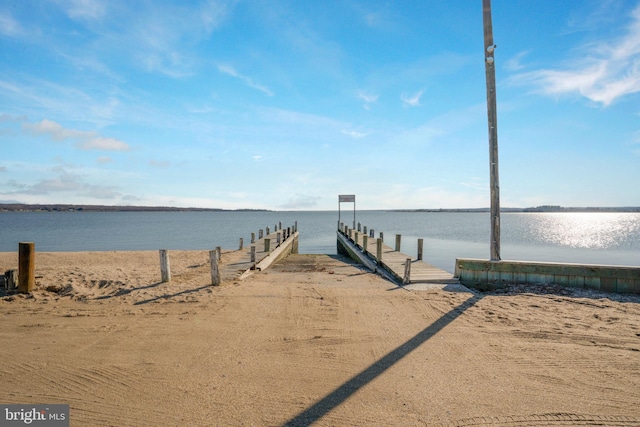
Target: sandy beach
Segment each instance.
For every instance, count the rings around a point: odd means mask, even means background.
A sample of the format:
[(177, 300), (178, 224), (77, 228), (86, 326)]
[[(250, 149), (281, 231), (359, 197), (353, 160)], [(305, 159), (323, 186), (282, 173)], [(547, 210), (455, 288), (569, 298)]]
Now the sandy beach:
[[(30, 296), (6, 294), (0, 298), (0, 403), (70, 403), (71, 426), (206, 426), (265, 425), (378, 426), (581, 425), (640, 426), (640, 296), (603, 294), (550, 287), (511, 288), (500, 293), (479, 293), (450, 288), (403, 289), (342, 258), (328, 255), (293, 255), (275, 266), (241, 281), (236, 278), (248, 267), (240, 263), (240, 252), (222, 253), (222, 286), (211, 287), (207, 251), (171, 251), (172, 282), (160, 283), (158, 251), (135, 252), (38, 253), (36, 257), (37, 290)], [(17, 253), (0, 253), (0, 272), (17, 267)]]

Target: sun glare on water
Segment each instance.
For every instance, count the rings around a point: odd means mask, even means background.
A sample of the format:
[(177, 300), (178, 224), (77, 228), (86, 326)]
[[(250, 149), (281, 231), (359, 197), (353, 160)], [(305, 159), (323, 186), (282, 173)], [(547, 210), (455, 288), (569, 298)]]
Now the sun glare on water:
[(535, 232), (545, 241), (552, 244), (577, 248), (604, 249), (623, 246), (628, 236), (637, 233), (640, 228), (639, 215), (624, 213), (598, 213), (551, 213), (540, 215), (539, 220), (532, 226), (536, 228)]

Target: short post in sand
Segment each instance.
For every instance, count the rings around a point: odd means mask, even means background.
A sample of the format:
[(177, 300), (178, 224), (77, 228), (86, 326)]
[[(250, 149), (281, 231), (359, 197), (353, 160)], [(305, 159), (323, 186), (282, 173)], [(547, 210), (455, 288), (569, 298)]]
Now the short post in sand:
[(425, 239), (420, 238), (419, 240), (418, 238), (417, 255), (417, 260), (423, 260), (423, 240)]
[(403, 284), (405, 285), (410, 283), (410, 277), (411, 265), (412, 261), (411, 258), (406, 258), (405, 265)]
[(161, 282), (171, 282), (170, 264), (169, 260), (168, 251), (163, 249), (159, 251), (160, 260), (161, 276)]
[(22, 293), (31, 293), (35, 285), (35, 243), (31, 242), (19, 242), (19, 261), (18, 284), (18, 291)]
[(220, 285), (220, 277), (218, 259), (218, 249), (209, 252), (211, 271), (211, 276), (212, 286), (216, 286)]

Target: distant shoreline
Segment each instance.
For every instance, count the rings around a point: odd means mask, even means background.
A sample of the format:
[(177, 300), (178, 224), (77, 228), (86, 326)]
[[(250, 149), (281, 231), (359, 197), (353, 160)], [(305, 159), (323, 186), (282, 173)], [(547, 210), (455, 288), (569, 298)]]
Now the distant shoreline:
[[(0, 203), (0, 212), (195, 212), (199, 211), (204, 212), (273, 212), (268, 209), (232, 209), (210, 208), (182, 207), (154, 206), (130, 206), (96, 205), (50, 204), (36, 204)], [(626, 212), (640, 212), (640, 207), (567, 207), (546, 205), (537, 207), (517, 208), (501, 208), (502, 213), (520, 213), (561, 212), (569, 213), (586, 212), (611, 212), (615, 213)], [(380, 209), (380, 211), (398, 212), (461, 213), (480, 213), (489, 212), (490, 208), (443, 208), (439, 209)]]

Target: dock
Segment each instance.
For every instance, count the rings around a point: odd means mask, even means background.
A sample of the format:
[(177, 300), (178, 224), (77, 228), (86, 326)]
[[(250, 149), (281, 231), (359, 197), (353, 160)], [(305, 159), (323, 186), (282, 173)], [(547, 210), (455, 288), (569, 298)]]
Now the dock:
[(373, 238), (359, 231), (344, 227), (337, 231), (338, 251), (342, 252), (376, 272), (396, 282), (404, 285), (421, 284), (452, 285), (460, 285), (459, 280), (450, 273), (440, 269), (416, 257), (412, 257), (389, 246), (379, 239)]

